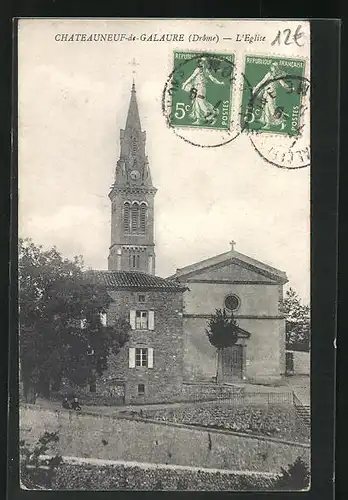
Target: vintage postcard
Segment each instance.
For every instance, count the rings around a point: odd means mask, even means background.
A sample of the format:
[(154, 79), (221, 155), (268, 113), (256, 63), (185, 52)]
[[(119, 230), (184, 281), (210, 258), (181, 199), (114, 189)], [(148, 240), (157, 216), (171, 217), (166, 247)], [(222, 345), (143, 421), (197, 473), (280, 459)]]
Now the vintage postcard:
[(309, 490), (311, 485), (310, 314), (310, 27), (308, 21), (195, 19), (41, 19), (18, 19), (19, 345), (20, 476), (22, 489), (71, 490), (278, 491)]

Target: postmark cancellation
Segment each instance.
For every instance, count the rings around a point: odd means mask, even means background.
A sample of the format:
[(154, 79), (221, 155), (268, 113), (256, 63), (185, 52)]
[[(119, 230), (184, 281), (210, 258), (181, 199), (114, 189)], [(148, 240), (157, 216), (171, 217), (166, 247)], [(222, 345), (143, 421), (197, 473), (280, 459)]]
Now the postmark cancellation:
[(309, 82), (304, 78), (305, 66), (305, 60), (276, 57), (249, 56), (245, 58), (244, 81), (241, 110), (241, 128), (247, 131), (270, 132), (283, 135), (296, 136), (300, 135), (302, 126), (302, 119), (303, 99), (308, 90)]

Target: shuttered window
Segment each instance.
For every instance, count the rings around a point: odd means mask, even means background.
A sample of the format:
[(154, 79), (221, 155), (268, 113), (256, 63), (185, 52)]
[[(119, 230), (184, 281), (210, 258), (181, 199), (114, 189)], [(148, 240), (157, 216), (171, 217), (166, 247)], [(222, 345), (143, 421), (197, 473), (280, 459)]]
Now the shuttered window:
[(141, 203), (140, 208), (140, 232), (141, 234), (145, 234), (146, 230), (146, 226), (147, 210), (147, 206), (145, 203)]
[(152, 310), (150, 310), (148, 316), (148, 329), (150, 330), (154, 330), (154, 311)]
[(143, 330), (155, 330), (155, 324), (154, 311), (152, 310), (148, 311), (144, 310), (130, 310), (129, 321), (132, 329)]
[(148, 348), (148, 368), (153, 368), (153, 348)]
[(148, 329), (148, 312), (146, 311), (141, 311), (137, 310), (136, 313), (135, 321), (136, 329), (140, 329), (144, 330)]
[(130, 227), (130, 204), (129, 202), (125, 202), (124, 204), (123, 221), (124, 229), (125, 233), (129, 233)]
[(135, 323), (136, 311), (134, 310), (130, 310), (130, 322), (129, 320), (131, 327), (131, 329), (134, 330), (135, 328)]
[(136, 348), (135, 351), (135, 365), (139, 367), (147, 367), (148, 365), (148, 349), (146, 348)]
[(139, 230), (139, 204), (136, 202), (132, 204), (131, 215), (131, 229), (133, 233), (137, 233)]
[(139, 347), (134, 348), (129, 348), (129, 367), (131, 368), (138, 367), (142, 367), (153, 368), (154, 364), (153, 348)]
[(135, 368), (135, 353), (136, 349), (134, 348), (129, 348), (129, 368)]

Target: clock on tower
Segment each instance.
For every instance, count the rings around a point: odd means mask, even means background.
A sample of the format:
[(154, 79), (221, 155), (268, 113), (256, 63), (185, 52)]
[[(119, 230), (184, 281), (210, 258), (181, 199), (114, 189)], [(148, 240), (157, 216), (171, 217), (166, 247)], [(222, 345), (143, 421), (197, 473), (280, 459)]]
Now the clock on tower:
[(140, 172), (137, 170), (132, 170), (130, 173), (130, 178), (134, 181), (138, 180), (140, 177)]

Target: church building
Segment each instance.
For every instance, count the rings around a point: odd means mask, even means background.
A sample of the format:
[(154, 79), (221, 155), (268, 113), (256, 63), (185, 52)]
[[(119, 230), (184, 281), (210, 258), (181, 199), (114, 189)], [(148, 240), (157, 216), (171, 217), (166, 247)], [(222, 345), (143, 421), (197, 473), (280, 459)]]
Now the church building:
[(285, 318), (282, 311), (283, 285), (288, 281), (285, 273), (235, 250), (235, 243), (233, 240), (229, 251), (177, 270), (170, 278), (187, 287), (184, 293), (184, 334), (185, 338), (184, 375), (185, 380), (211, 380), (216, 374), (216, 350), (210, 343), (205, 332), (207, 322), (217, 308), (233, 314), (239, 327), (238, 340), (235, 345), (224, 349), (222, 362), (223, 380), (237, 383), (245, 381), (256, 383), (271, 383), (279, 381), (285, 373)]
[(105, 284), (113, 300), (106, 315), (106, 324), (113, 324), (117, 318), (127, 319), (131, 326), (130, 339), (117, 355), (108, 359), (108, 369), (96, 383), (96, 391), (121, 403), (167, 401), (180, 398), (183, 379), (183, 295), (185, 284), (155, 276), (154, 209), (154, 200), (157, 189), (153, 186), (145, 145), (146, 134), (141, 128), (135, 88), (133, 83), (125, 129), (120, 131), (120, 157), (116, 166), (115, 179), (109, 194), (111, 202), (111, 244), (109, 250), (108, 271), (94, 271), (95, 278), (100, 282)]
[(272, 383), (278, 381), (285, 372), (285, 319), (282, 311), (283, 285), (288, 281), (285, 273), (236, 251), (232, 242), (230, 251), (176, 270), (175, 274), (166, 279), (155, 275), (154, 202), (157, 189), (153, 185), (145, 147), (146, 135), (141, 126), (135, 88), (133, 83), (125, 129), (120, 131), (120, 157), (117, 162), (114, 183), (109, 194), (111, 202), (111, 244), (109, 250), (108, 271), (94, 271), (97, 280), (105, 284), (113, 300), (106, 317), (107, 324), (111, 324), (118, 318), (127, 318), (131, 326), (130, 339), (117, 356), (108, 359), (108, 369), (97, 382), (96, 391), (121, 402), (132, 403), (168, 401), (180, 399), (184, 382), (211, 382), (216, 374), (216, 349), (210, 344), (206, 334), (207, 321), (216, 309), (224, 309), (236, 318), (239, 330), (237, 344), (224, 350), (222, 362), (224, 381), (238, 383), (249, 382)]

